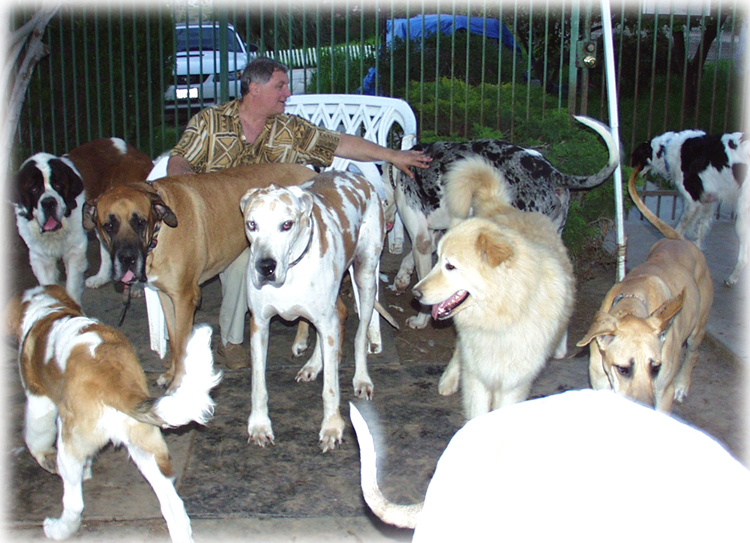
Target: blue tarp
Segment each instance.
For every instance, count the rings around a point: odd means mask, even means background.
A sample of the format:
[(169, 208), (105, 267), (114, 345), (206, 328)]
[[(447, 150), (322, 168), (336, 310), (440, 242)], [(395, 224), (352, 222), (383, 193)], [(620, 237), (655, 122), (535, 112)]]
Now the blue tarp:
[[(390, 46), (393, 37), (407, 40), (407, 28), (411, 40), (421, 40), (424, 25), (425, 38), (438, 32), (438, 23), (442, 34), (450, 35), (453, 31), (455, 25), (456, 30), (469, 30), (472, 34), (484, 35), (486, 21), (486, 37), (494, 39), (500, 39), (500, 24), (498, 19), (485, 18), (481, 17), (454, 16), (450, 14), (418, 15), (409, 19), (387, 19), (386, 24), (386, 45)], [(522, 49), (516, 44), (512, 34), (504, 24), (502, 30), (502, 44), (507, 48), (520, 53)]]

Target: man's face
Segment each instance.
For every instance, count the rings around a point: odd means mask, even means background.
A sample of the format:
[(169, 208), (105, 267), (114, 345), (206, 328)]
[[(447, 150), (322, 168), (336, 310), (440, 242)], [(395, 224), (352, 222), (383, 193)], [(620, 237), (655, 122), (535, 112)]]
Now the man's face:
[(258, 92), (256, 98), (261, 109), (266, 112), (268, 116), (279, 114), (284, 112), (286, 99), (292, 94), (289, 88), (289, 78), (287, 74), (280, 70), (276, 70), (267, 83), (261, 85), (257, 84)]

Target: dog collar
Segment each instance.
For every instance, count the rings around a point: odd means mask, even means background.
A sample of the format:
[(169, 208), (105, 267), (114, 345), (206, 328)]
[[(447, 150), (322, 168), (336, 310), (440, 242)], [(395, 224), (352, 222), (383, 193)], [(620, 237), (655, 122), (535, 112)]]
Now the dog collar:
[(314, 231), (314, 226), (315, 222), (313, 217), (311, 214), (310, 221), (311, 219), (310, 234), (307, 243), (301, 254), (292, 262), (289, 265), (290, 268), (298, 264), (309, 250), (312, 244), (313, 237)]
[(147, 247), (147, 254), (153, 251), (156, 247), (158, 243), (158, 234), (161, 228), (161, 220), (155, 224), (153, 234), (149, 243)]
[(648, 305), (644, 299), (638, 296), (631, 294), (621, 294), (616, 296), (612, 302), (610, 309), (614, 307), (620, 301), (627, 298), (636, 300), (642, 304), (644, 308), (648, 309)]

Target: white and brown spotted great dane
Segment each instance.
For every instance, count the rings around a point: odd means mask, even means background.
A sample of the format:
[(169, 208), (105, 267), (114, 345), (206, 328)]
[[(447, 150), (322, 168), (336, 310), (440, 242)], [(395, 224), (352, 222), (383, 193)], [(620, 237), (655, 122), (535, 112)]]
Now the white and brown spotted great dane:
[(266, 188), (249, 190), (241, 200), (245, 223), (245, 232), (250, 244), (247, 278), (248, 304), (251, 310), (252, 409), (248, 422), (249, 440), (263, 446), (274, 441), (274, 436), (268, 412), (265, 375), (270, 319), (277, 314), (287, 321), (301, 317), (311, 322), (318, 331), (315, 353), (296, 378), (303, 381), (314, 380), (322, 368), (324, 415), (320, 436), (323, 453), (335, 447), (342, 439), (344, 424), (339, 408), (340, 398), (338, 370), (346, 309), (339, 296), (340, 284), (345, 273), (351, 265), (359, 297), (359, 323), (355, 340), (355, 363), (354, 390), (357, 397), (370, 399), (374, 388), (367, 370), (367, 330), (375, 307), (384, 314), (376, 300), (378, 267), (385, 235), (384, 217), (380, 199), (372, 185), (360, 176), (346, 172), (324, 172), (303, 185), (283, 187), (272, 185)]

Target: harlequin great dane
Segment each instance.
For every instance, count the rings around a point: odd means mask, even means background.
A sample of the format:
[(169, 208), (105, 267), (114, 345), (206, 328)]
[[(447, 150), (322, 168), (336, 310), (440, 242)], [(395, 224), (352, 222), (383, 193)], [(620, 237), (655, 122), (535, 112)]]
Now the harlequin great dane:
[[(571, 190), (591, 189), (603, 183), (613, 172), (620, 160), (619, 150), (606, 125), (589, 117), (575, 116), (576, 120), (592, 129), (603, 138), (609, 153), (609, 162), (598, 172), (589, 176), (576, 176), (560, 172), (537, 151), (497, 140), (479, 140), (467, 142), (440, 142), (414, 146), (433, 158), (427, 170), (414, 169), (414, 180), (387, 163), (384, 167), (383, 176), (387, 204), (386, 222), (392, 221), (397, 210), (411, 241), (412, 249), (404, 258), (391, 288), (397, 292), (404, 292), (409, 285), (415, 266), (419, 281), (425, 277), (432, 267), (432, 255), (435, 250), (437, 237), (450, 226), (451, 218), (444, 199), (445, 175), (449, 167), (458, 160), (472, 156), (484, 157), (503, 173), (512, 191), (512, 205), (523, 211), (535, 211), (549, 216), (561, 233), (567, 217)], [(421, 310), (418, 315), (407, 318), (407, 325), (413, 328), (424, 328), (429, 321), (429, 313)]]
[[(88, 237), (82, 225), (82, 208), (86, 199), (96, 198), (110, 187), (129, 182), (145, 180), (154, 164), (148, 156), (119, 138), (100, 138), (84, 144), (61, 156), (38, 152), (23, 163), (15, 177), (11, 199), (15, 209), (17, 230), (29, 249), (29, 258), (33, 273), (41, 285), (57, 284), (58, 278), (58, 260), (62, 259), (65, 265), (67, 292), (77, 303), (81, 303), (84, 287), (84, 275), (88, 267), (87, 255)], [(85, 280), (85, 285), (90, 288), (100, 287), (110, 280), (111, 272), (108, 255), (104, 244), (100, 244), (101, 265), (97, 274)]]
[(211, 173), (173, 176), (146, 183), (135, 183), (116, 187), (86, 205), (84, 212), (84, 226), (89, 229), (96, 228), (102, 240), (106, 243), (112, 258), (113, 280), (128, 283), (139, 281), (147, 282), (158, 291), (167, 326), (171, 355), (169, 370), (159, 378), (159, 383), (173, 389), (178, 387), (184, 375), (183, 361), (187, 339), (193, 327), (194, 315), (201, 294), (200, 285), (219, 274), (247, 248), (238, 201), (248, 189), (274, 183), (285, 185), (302, 183), (315, 175), (314, 171), (303, 166), (291, 164), (264, 164), (238, 167)]
[(377, 271), (385, 234), (384, 217), (380, 199), (372, 185), (362, 177), (348, 172), (324, 172), (303, 185), (282, 187), (273, 185), (248, 191), (241, 200), (246, 235), (250, 244), (247, 277), (248, 304), (251, 310), (252, 409), (248, 422), (249, 440), (263, 446), (274, 441), (274, 436), (268, 412), (265, 374), (270, 320), (275, 314), (286, 320), (305, 318), (316, 327), (318, 340), (312, 358), (300, 371), (297, 378), (303, 381), (313, 380), (323, 368), (323, 392), (324, 416), (320, 437), (323, 453), (335, 447), (342, 439), (344, 423), (339, 410), (340, 397), (338, 371), (346, 309), (339, 296), (341, 280), (351, 265), (359, 300), (359, 323), (355, 339), (355, 363), (354, 388), (355, 396), (370, 399), (374, 386), (367, 372), (367, 329), (376, 306), (387, 317), (387, 313), (376, 303)]

